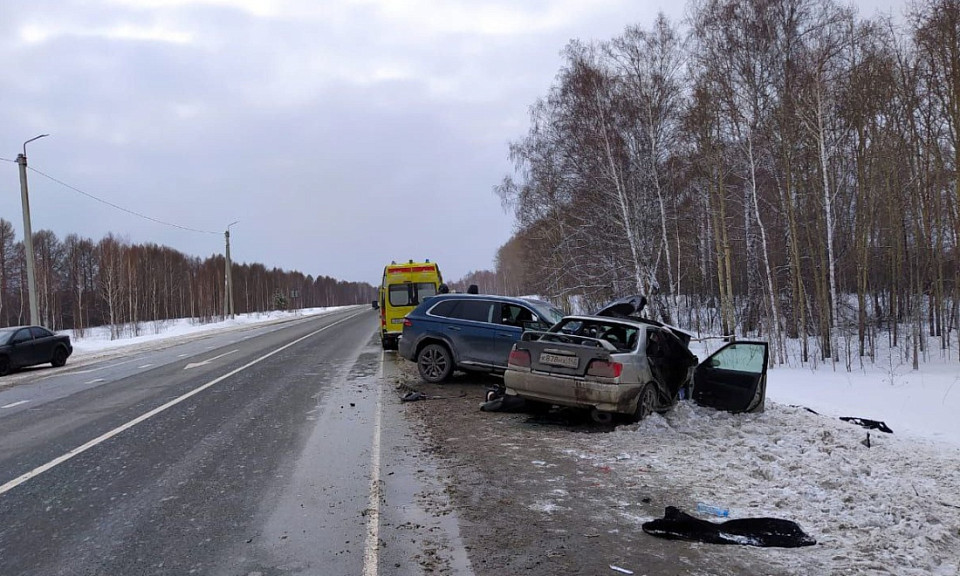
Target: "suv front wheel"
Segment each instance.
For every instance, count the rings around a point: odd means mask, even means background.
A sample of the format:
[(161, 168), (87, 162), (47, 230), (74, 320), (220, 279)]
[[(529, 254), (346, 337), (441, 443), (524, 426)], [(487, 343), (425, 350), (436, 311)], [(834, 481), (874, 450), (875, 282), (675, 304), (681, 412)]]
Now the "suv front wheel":
[(421, 349), (417, 357), (417, 362), (419, 374), (423, 380), (429, 383), (440, 383), (447, 379), (453, 371), (453, 359), (449, 350), (443, 344), (429, 344)]

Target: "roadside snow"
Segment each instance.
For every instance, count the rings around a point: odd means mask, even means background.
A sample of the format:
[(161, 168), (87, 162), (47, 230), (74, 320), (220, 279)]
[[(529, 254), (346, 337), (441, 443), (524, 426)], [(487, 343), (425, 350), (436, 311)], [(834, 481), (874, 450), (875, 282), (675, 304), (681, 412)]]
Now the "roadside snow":
[[(623, 427), (606, 439), (614, 445), (602, 455), (611, 467), (618, 465), (615, 452), (631, 444), (636, 450), (634, 458), (652, 473), (662, 473), (696, 500), (729, 507), (731, 518), (766, 517), (786, 518), (797, 522), (820, 543), (813, 552), (830, 573), (863, 573), (877, 567), (890, 574), (958, 574), (960, 563), (960, 449), (871, 431), (871, 448), (865, 447), (866, 429), (773, 402), (762, 415), (733, 415), (682, 402), (676, 409), (631, 427)], [(799, 559), (808, 564), (807, 554), (783, 553), (782, 559)], [(697, 502), (691, 501), (683, 507), (694, 511)]]
[[(576, 438), (577, 449), (596, 464), (632, 481), (672, 486), (691, 501), (670, 503), (694, 514), (698, 501), (729, 508), (730, 518), (771, 517), (794, 520), (819, 542), (816, 547), (792, 550), (765, 548), (761, 557), (790, 574), (869, 574), (957, 576), (960, 572), (960, 416), (960, 365), (955, 358), (928, 360), (917, 373), (900, 365), (870, 366), (849, 373), (843, 370), (779, 367), (769, 371), (766, 411), (760, 414), (728, 414), (683, 401), (671, 411), (605, 435), (590, 435), (588, 443)], [(870, 431), (870, 448), (866, 444), (868, 430), (839, 420), (842, 415), (885, 421), (895, 434)], [(639, 525), (654, 518), (624, 518)]]
[(141, 347), (145, 345), (177, 342), (185, 338), (239, 329), (250, 325), (265, 324), (287, 321), (307, 316), (326, 314), (347, 307), (321, 307), (290, 311), (277, 311), (236, 315), (235, 319), (229, 319), (216, 322), (200, 323), (193, 319), (180, 319), (141, 323), (139, 334), (134, 335), (129, 327), (124, 327), (119, 338), (112, 340), (109, 327), (103, 326), (85, 329), (83, 336), (79, 336), (69, 329), (59, 333), (70, 335), (74, 350), (73, 361), (91, 356), (98, 356), (100, 352), (117, 351), (131, 347)]

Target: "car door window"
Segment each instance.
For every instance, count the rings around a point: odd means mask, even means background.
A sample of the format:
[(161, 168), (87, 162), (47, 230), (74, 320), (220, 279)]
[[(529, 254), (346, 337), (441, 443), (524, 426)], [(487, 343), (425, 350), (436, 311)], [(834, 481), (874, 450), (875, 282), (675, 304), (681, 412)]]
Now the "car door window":
[(765, 350), (763, 346), (748, 344), (734, 344), (723, 349), (710, 358), (710, 367), (721, 370), (753, 373), (758, 374), (763, 371), (764, 364)]
[(489, 301), (473, 300), (463, 300), (455, 311), (457, 317), (466, 320), (491, 323), (493, 322), (493, 313), (494, 303)]
[(502, 303), (500, 307), (499, 323), (505, 325), (523, 328), (533, 322), (535, 317), (534, 313), (525, 307), (514, 304)]
[(33, 339), (30, 329), (22, 329), (15, 334), (12, 339), (11, 342), (16, 344), (20, 344), (34, 340)]
[(42, 338), (46, 338), (54, 335), (49, 331), (44, 328), (40, 327), (30, 327), (34, 338), (38, 339)]

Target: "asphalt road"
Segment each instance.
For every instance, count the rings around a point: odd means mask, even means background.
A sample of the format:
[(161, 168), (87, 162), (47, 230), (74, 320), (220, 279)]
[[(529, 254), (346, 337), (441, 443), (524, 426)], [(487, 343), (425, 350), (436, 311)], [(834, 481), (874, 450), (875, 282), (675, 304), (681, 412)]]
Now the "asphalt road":
[(28, 379), (0, 391), (0, 571), (1, 575), (160, 574), (272, 575), (277, 574), (353, 575), (442, 573), (470, 574), (470, 568), (453, 514), (431, 461), (421, 454), (420, 443), (400, 413), (399, 399), (383, 375), (382, 353), (375, 337), (377, 317), (371, 309), (354, 309), (269, 327), (213, 336), (160, 350), (143, 350), (120, 360), (28, 373)]

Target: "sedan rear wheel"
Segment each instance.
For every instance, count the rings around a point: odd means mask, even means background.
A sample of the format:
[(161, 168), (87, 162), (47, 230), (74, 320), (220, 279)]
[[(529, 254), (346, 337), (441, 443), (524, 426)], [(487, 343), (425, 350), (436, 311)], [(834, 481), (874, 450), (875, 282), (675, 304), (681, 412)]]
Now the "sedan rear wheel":
[(4, 376), (9, 374), (12, 370), (12, 366), (9, 357), (5, 356), (0, 356), (0, 376)]
[(63, 347), (59, 347), (54, 351), (51, 363), (53, 367), (61, 367), (65, 365), (68, 356), (66, 351)]
[(647, 383), (642, 389), (638, 399), (637, 407), (634, 416), (634, 421), (638, 422), (644, 419), (655, 411), (657, 407), (657, 392), (653, 384)]
[(424, 381), (431, 383), (440, 383), (447, 379), (453, 371), (453, 360), (449, 351), (444, 345), (438, 344), (429, 344), (422, 349), (418, 355), (417, 360), (419, 374)]

